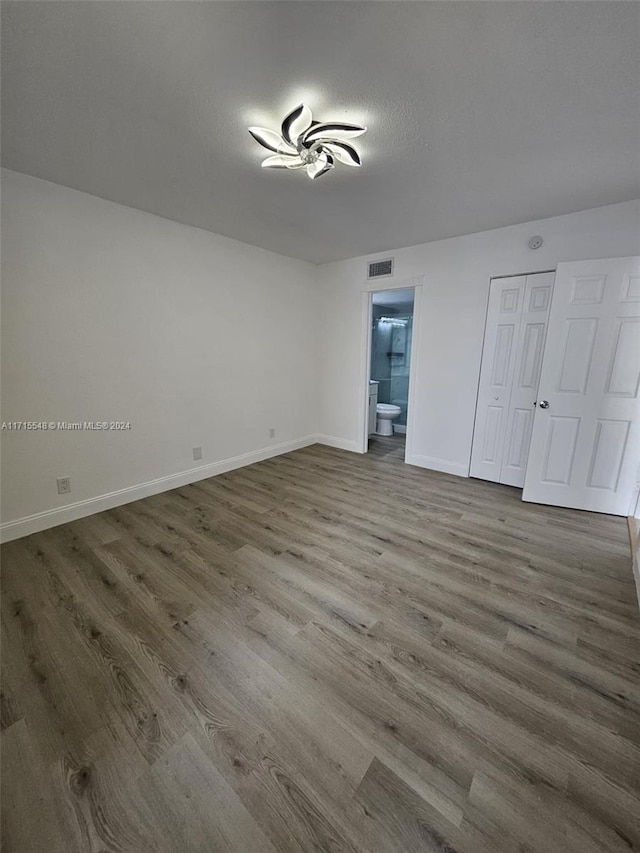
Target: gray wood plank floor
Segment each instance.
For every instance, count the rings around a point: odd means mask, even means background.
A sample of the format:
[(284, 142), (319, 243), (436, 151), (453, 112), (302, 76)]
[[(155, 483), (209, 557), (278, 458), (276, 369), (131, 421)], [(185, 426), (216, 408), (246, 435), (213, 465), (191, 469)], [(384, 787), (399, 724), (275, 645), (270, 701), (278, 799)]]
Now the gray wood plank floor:
[(640, 850), (640, 628), (624, 519), (524, 504), (515, 489), (404, 466), (401, 441), (375, 439), (366, 457), (315, 446), (6, 544), (2, 550), (2, 747), (3, 851), (21, 853), (239, 851), (322, 851), (480, 853), (589, 853)]

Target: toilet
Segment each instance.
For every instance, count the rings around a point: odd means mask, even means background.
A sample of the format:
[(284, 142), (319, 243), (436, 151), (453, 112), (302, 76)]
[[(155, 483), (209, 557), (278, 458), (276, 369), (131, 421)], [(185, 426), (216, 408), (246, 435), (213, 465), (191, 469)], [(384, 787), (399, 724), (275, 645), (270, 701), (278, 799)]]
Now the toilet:
[(376, 434), (385, 436), (389, 436), (393, 435), (392, 420), (396, 418), (401, 414), (401, 410), (400, 406), (382, 403), (378, 403), (376, 407), (377, 422), (376, 425)]

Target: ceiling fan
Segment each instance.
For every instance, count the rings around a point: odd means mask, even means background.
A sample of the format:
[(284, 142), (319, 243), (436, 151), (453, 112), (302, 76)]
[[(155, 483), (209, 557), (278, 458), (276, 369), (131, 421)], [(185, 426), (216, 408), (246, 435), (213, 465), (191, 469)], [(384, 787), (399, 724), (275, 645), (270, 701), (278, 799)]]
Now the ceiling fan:
[(265, 148), (274, 153), (262, 161), (262, 167), (288, 169), (292, 170), (305, 169), (308, 176), (312, 179), (317, 179), (335, 167), (336, 162), (358, 167), (362, 164), (356, 149), (346, 141), (359, 136), (365, 132), (367, 128), (352, 124), (337, 122), (322, 122), (314, 121), (309, 107), (301, 104), (289, 113), (282, 122), (280, 133), (260, 127), (248, 127), (249, 133)]

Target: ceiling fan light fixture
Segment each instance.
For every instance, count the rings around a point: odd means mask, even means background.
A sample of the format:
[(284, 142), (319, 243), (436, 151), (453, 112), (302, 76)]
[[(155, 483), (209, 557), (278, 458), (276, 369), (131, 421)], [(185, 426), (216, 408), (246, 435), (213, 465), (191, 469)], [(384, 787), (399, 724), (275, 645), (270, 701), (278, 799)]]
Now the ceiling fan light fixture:
[(351, 144), (346, 142), (359, 136), (366, 131), (366, 127), (340, 122), (329, 122), (321, 123), (313, 120), (310, 108), (304, 104), (300, 104), (285, 117), (281, 125), (280, 134), (269, 129), (249, 126), (248, 131), (257, 142), (273, 154), (262, 162), (263, 168), (305, 169), (308, 176), (314, 180), (332, 170), (337, 162), (351, 166), (359, 167), (362, 163), (358, 152)]

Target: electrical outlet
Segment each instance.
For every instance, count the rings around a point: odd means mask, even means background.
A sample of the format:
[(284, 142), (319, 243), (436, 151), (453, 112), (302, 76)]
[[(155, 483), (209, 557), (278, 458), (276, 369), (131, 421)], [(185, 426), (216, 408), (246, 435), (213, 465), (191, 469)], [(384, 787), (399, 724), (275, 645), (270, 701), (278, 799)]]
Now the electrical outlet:
[(57, 488), (58, 494), (67, 494), (71, 492), (71, 482), (69, 477), (62, 477), (57, 479)]
[(196, 460), (202, 460), (203, 456), (203, 451), (201, 446), (199, 447), (194, 447), (193, 450), (193, 459)]
[(272, 426), (269, 430), (269, 437), (271, 438), (275, 438), (275, 428), (273, 427)]

